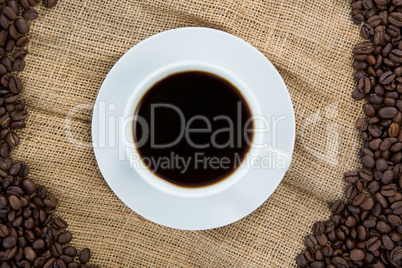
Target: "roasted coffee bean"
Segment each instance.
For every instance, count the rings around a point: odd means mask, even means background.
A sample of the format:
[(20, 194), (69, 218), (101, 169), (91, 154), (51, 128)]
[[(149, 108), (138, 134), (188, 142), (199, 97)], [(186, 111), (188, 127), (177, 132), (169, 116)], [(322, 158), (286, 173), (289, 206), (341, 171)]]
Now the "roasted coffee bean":
[(390, 71), (384, 73), (380, 76), (379, 81), (381, 84), (386, 85), (392, 82), (395, 78), (396, 77), (394, 73)]
[(68, 265), (68, 268), (81, 268), (81, 265), (79, 263), (75, 262), (71, 263)]
[(79, 257), (81, 263), (85, 264), (89, 261), (91, 253), (90, 255), (90, 249), (86, 248), (82, 250)]
[[(356, 123), (356, 128), (361, 131), (363, 131), (367, 130), (367, 125), (368, 123), (366, 119), (364, 118), (359, 119)], [(402, 108), (402, 100), (401, 102), (401, 110)]]
[(340, 200), (339, 200), (335, 202), (332, 207), (331, 210), (334, 214), (339, 214), (343, 211), (345, 207), (344, 203)]
[(17, 196), (13, 195), (12, 194), (9, 198), (9, 203), (11, 207), (15, 210), (17, 210), (21, 209), (22, 205), (21, 201)]
[(16, 20), (14, 26), (15, 24), (15, 26), (17, 30), (20, 34), (27, 34), (29, 32), (30, 28), (28, 24), (25, 19), (21, 18), (20, 18)]
[(363, 193), (361, 193), (357, 195), (354, 199), (352, 203), (355, 206), (361, 205), (366, 199), (366, 195)]
[(373, 36), (374, 32), (373, 26), (372, 28), (369, 24), (364, 24), (361, 29), (361, 34), (365, 39), (369, 39)]
[(65, 247), (63, 250), (63, 254), (67, 255), (71, 257), (75, 257), (77, 254), (77, 249), (75, 247), (67, 246), (69, 247)]
[(52, 268), (55, 266), (53, 266), (56, 260), (56, 258), (51, 258), (47, 260), (43, 266), (43, 268)]
[(8, 20), (4, 14), (2, 12), (0, 15), (0, 26), (4, 29), (8, 29), (10, 24)]
[(36, 253), (32, 247), (27, 247), (25, 248), (24, 249), (24, 256), (27, 260), (32, 262), (33, 261), (36, 259)]
[(307, 235), (309, 236), (306, 236), (304, 242), (305, 240), (305, 244), (307, 247), (314, 248), (317, 244), (318, 243), (315, 237), (311, 235)]
[(13, 132), (11, 132), (7, 134), (5, 139), (7, 143), (11, 148), (19, 145), (20, 143), (20, 142), (19, 138), (17, 134)]
[(23, 180), (22, 182), (22, 186), (25, 192), (29, 194), (31, 194), (35, 192), (36, 190), (36, 184), (31, 180), (27, 178), (28, 179)]
[[(69, 243), (72, 240), (72, 236), (70, 232), (66, 232), (59, 235), (57, 241), (62, 245)], [(327, 243), (328, 241), (328, 240), (325, 235), (326, 234), (320, 234), (319, 236), (321, 241), (325, 241), (325, 239), (321, 236), (325, 236), (326, 240)], [(321, 245), (323, 243), (320, 243), (320, 244)], [(324, 245), (327, 244), (326, 242)], [(319, 241), (319, 239), (316, 240)]]
[(397, 192), (397, 185), (395, 184), (388, 184), (390, 185), (386, 185), (381, 188), (381, 193), (383, 196), (390, 197), (394, 196)]
[[(15, 44), (18, 47), (22, 47), (26, 46), (29, 42), (29, 38), (27, 36), (23, 36), (19, 38), (18, 39)], [(25, 63), (24, 61), (20, 63), (17, 63), (20, 65), (24, 65), (25, 67)], [(23, 59), (19, 57), (19, 58), (15, 59), (18, 60), (23, 60)], [(14, 65), (13, 66), (14, 68)]]
[[(360, 54), (369, 54), (373, 52), (375, 47), (373, 43), (371, 42), (364, 42), (355, 46), (354, 51), (355, 53)], [(400, 27), (399, 25), (398, 27)]]
[(2, 246), (7, 249), (12, 248), (15, 246), (16, 246), (17, 242), (17, 238), (13, 236), (8, 236), (4, 238), (2, 242)]
[(366, 155), (361, 159), (363, 160), (361, 160), (363, 165), (368, 168), (373, 168), (375, 167), (375, 163), (376, 163), (374, 158), (372, 156)]
[(10, 20), (14, 21), (18, 18), (17, 15), (12, 8), (8, 6), (4, 6), (1, 11), (2, 11), (3, 14)]
[(23, 9), (30, 9), (31, 7), (30, 2), (29, 4), (28, 0), (18, 0), (20, 5)]
[(382, 206), (383, 207), (385, 208), (388, 207), (388, 203), (385, 197), (380, 193), (376, 193), (376, 198), (377, 200)]
[(352, 249), (350, 252), (350, 259), (354, 261), (360, 261), (364, 260), (365, 256), (365, 254), (363, 250), (359, 249)]
[(344, 258), (337, 256), (333, 258), (332, 257), (331, 263), (337, 267), (344, 268), (344, 267), (346, 268), (348, 264), (346, 260)]
[(25, 66), (25, 60), (20, 58), (16, 60), (15, 60), (13, 64), (13, 69), (14, 71), (18, 71), (20, 72), (24, 70)]
[(391, 232), (392, 228), (388, 223), (381, 221), (379, 221), (376, 226), (377, 230), (382, 233), (387, 233)]
[(62, 246), (57, 242), (54, 242), (51, 246), (50, 248), (51, 252), (54, 257), (59, 257), (63, 252)]
[(353, 185), (350, 185), (347, 190), (345, 194), (345, 197), (348, 199), (354, 199), (357, 195), (358, 193), (356, 189)]
[(57, 5), (58, 0), (43, 0), (45, 6), (49, 8), (53, 7)]
[(394, 13), (390, 13), (388, 19), (389, 23), (398, 27), (402, 27), (402, 14), (398, 12), (392, 12)]
[(391, 119), (397, 115), (397, 109), (393, 107), (383, 107), (378, 110), (378, 114), (380, 118), (385, 119)]
[(402, 50), (396, 49), (395, 49), (391, 51), (389, 55), (389, 58), (393, 61), (398, 63), (402, 63)]
[(376, 125), (369, 125), (368, 127), (368, 131), (371, 136), (375, 138), (377, 138), (381, 136), (382, 135), (382, 131), (380, 127)]
[(402, 222), (401, 218), (395, 215), (388, 215), (387, 219), (388, 223), (389, 223), (393, 226), (397, 227), (401, 225), (402, 223)]
[(27, 20), (36, 20), (38, 17), (38, 12), (34, 9), (27, 9), (23, 11), (22, 16)]
[[(14, 59), (23, 58), (28, 54), (28, 51), (26, 50), (20, 50), (14, 54)], [(19, 37), (15, 38), (16, 39)]]
[(374, 200), (370, 197), (366, 198), (365, 201), (359, 206), (363, 209), (361, 210), (371, 210), (374, 206), (375, 205)]
[(372, 252), (376, 251), (381, 245), (381, 241), (379, 237), (376, 236), (371, 238), (367, 241), (366, 245), (367, 249)]
[(376, 114), (376, 107), (375, 109), (374, 105), (370, 104), (365, 104), (363, 107), (364, 111), (366, 115), (366, 116), (371, 117), (375, 116)]
[(5, 30), (1, 30), (0, 33), (0, 46), (4, 46), (6, 43), (8, 35), (8, 32)]

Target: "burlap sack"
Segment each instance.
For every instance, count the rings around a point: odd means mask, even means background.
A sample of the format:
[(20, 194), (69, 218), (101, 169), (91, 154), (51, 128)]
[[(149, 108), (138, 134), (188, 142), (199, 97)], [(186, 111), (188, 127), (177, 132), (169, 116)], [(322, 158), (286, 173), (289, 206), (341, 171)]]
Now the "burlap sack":
[[(354, 127), (355, 120), (361, 115), (361, 103), (354, 102), (350, 96), (354, 86), (352, 75), (352, 46), (359, 41), (359, 29), (349, 19), (349, 1), (341, 0), (84, 0), (60, 0), (59, 6), (50, 10), (40, 9), (40, 18), (32, 24), (32, 36), (26, 70), (22, 76), (26, 89), (22, 96), (27, 100), (31, 116), (28, 121), (28, 128), (22, 131), (22, 145), (13, 153), (15, 158), (31, 165), (31, 176), (39, 183), (46, 186), (52, 194), (61, 200), (57, 214), (67, 219), (74, 236), (73, 244), (79, 248), (90, 247), (93, 253), (93, 263), (105, 267), (293, 267), (295, 257), (303, 247), (303, 236), (307, 234), (315, 221), (326, 219), (329, 214), (328, 203), (342, 196), (344, 186), (342, 172), (358, 167), (357, 152), (361, 141)], [(292, 97), (297, 119), (297, 137), (293, 164), (282, 184), (265, 204), (245, 219), (229, 226), (213, 230), (198, 232), (179, 231), (160, 226), (145, 220), (125, 206), (111, 191), (99, 172), (92, 149), (75, 147), (67, 140), (65, 120), (69, 110), (80, 104), (84, 107), (92, 107), (102, 82), (113, 65), (127, 50), (145, 38), (164, 30), (185, 26), (205, 26), (227, 31), (251, 43), (269, 58), (283, 76)], [(73, 118), (72, 128), (75, 136), (83, 141), (90, 142), (91, 109), (84, 109)]]

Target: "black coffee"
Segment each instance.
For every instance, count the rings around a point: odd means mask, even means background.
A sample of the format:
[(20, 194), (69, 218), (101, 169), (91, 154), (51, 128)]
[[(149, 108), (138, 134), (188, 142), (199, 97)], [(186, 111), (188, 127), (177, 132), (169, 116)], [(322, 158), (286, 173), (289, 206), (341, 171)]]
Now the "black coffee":
[[(151, 87), (143, 97), (136, 111), (136, 116), (143, 119), (134, 121), (134, 136), (138, 151), (144, 165), (148, 167), (155, 175), (177, 185), (188, 187), (197, 187), (209, 185), (224, 179), (240, 166), (249, 150), (253, 135), (253, 123), (251, 119), (251, 112), (247, 103), (237, 88), (223, 78), (209, 73), (197, 71), (175, 73), (163, 79)], [(146, 122), (147, 126), (142, 122)]]

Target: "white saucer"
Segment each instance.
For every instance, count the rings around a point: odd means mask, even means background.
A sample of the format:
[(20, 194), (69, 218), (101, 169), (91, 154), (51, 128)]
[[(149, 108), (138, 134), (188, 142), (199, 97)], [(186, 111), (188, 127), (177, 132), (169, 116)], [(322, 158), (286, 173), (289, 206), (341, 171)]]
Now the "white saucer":
[[(95, 155), (100, 169), (109, 186), (124, 203), (137, 213), (149, 220), (168, 227), (187, 230), (201, 230), (221, 227), (240, 220), (262, 205), (278, 186), (290, 165), (295, 139), (295, 121), (293, 108), (289, 94), (283, 81), (276, 69), (264, 55), (248, 43), (234, 36), (224, 32), (207, 28), (194, 27), (170, 30), (153, 36), (141, 42), (127, 52), (116, 64), (106, 78), (100, 90), (95, 104), (92, 125), (92, 136)], [(254, 168), (235, 185), (221, 193), (201, 198), (189, 198), (173, 196), (155, 189), (138, 176), (135, 170), (130, 168), (129, 160), (118, 160), (126, 154), (120, 147), (118, 121), (137, 85), (151, 73), (165, 66), (182, 61), (202, 61), (216, 64), (234, 73), (253, 90), (263, 114), (267, 118), (285, 116), (279, 123), (275, 133), (266, 133), (267, 140), (276, 139), (276, 148), (266, 149), (273, 152), (267, 154), (265, 167)], [(274, 164), (277, 155), (285, 162), (285, 166)]]

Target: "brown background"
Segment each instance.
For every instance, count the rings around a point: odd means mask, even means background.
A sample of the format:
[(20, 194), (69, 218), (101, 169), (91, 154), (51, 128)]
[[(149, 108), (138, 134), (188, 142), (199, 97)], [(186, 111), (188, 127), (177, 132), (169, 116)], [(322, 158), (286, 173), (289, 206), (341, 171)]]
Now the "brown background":
[[(359, 41), (359, 29), (349, 20), (350, 1), (334, 0), (153, 0), (144, 1), (124, 0), (61, 0), (56, 8), (49, 10), (39, 8), (40, 18), (32, 24), (32, 36), (26, 70), (22, 76), (26, 89), (23, 96), (27, 100), (31, 114), (28, 128), (22, 131), (22, 144), (14, 153), (14, 158), (30, 164), (32, 170), (31, 175), (39, 184), (46, 185), (50, 192), (61, 200), (57, 213), (67, 219), (74, 236), (73, 244), (81, 249), (87, 245), (93, 250), (93, 264), (105, 267), (293, 267), (295, 257), (303, 247), (303, 238), (315, 221), (329, 217), (328, 203), (342, 196), (344, 186), (342, 173), (358, 166), (357, 151), (361, 141), (353, 124), (361, 113), (361, 103), (354, 102), (350, 96), (354, 86), (351, 66), (353, 45)], [(91, 148), (77, 148), (66, 139), (64, 121), (69, 110), (79, 104), (93, 104), (103, 80), (111, 68), (126, 51), (145, 38), (165, 30), (185, 26), (206, 26), (226, 31), (251, 43), (269, 58), (282, 75), (289, 89), (296, 112), (297, 136), (293, 165), (283, 182), (267, 202), (248, 217), (232, 225), (213, 230), (197, 232), (172, 230), (145, 220), (125, 206), (112, 192), (100, 174)], [(73, 133), (83, 141), (90, 142), (91, 109), (74, 116)], [(317, 157), (317, 152), (326, 152), (338, 155), (336, 164), (328, 162), (328, 156)], [(305, 123), (318, 111), (322, 121), (309, 125)], [(327, 107), (337, 107), (338, 114), (325, 112)]]

